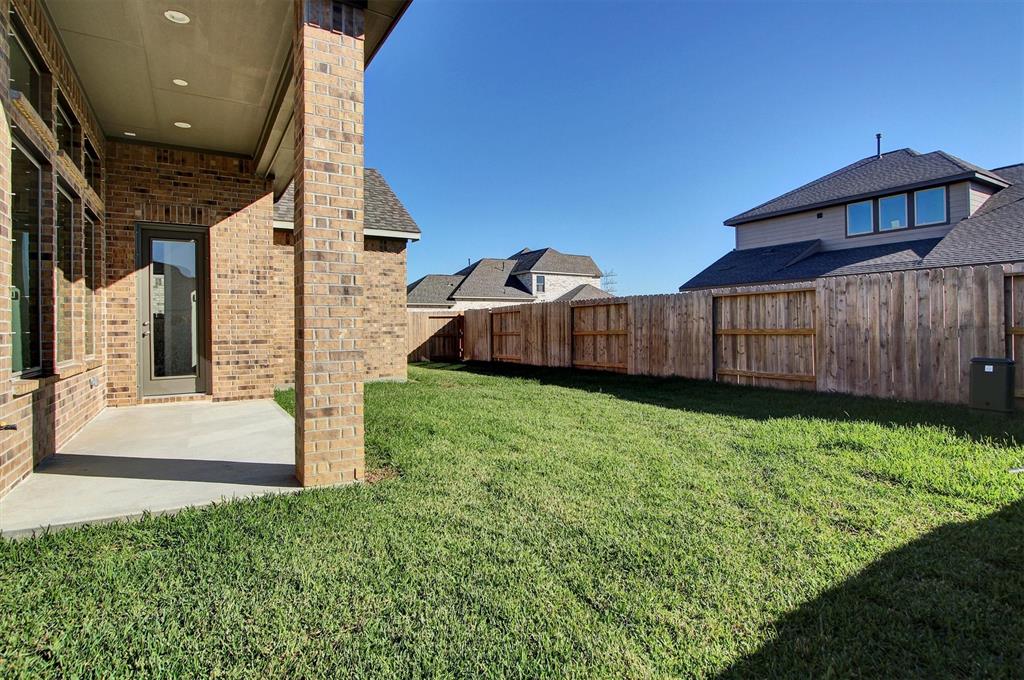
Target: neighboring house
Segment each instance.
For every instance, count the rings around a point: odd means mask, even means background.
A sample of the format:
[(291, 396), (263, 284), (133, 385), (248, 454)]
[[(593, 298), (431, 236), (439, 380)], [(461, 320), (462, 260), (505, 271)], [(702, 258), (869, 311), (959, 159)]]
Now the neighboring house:
[(727, 225), (735, 228), (736, 248), (681, 286), (679, 290), (812, 280), (821, 277), (912, 269), (1024, 261), (1024, 164), (987, 170), (941, 151), (922, 154), (908, 148), (865, 158), (725, 221)]
[[(365, 213), (363, 235), (363, 264), (367, 274), (364, 285), (365, 307), (363, 319), (364, 355), (364, 376), (367, 380), (404, 379), (407, 374), (406, 319), (405, 296), (407, 242), (420, 239), (420, 229), (380, 172), (372, 168), (364, 168), (364, 195)], [(274, 205), (274, 246), (273, 250), (275, 310), (272, 321), (274, 332), (274, 369), (276, 386), (294, 383), (294, 301), (292, 297), (294, 252), (294, 184), (290, 184)]]
[[(296, 388), (295, 474), (303, 486), (348, 482), (364, 476), (362, 386), (366, 371), (387, 372), (380, 350), (405, 356), (397, 320), (404, 312), (404, 249), (415, 228), (377, 172), (364, 172), (364, 71), (409, 4), (406, 0), (317, 0), (241, 3), (213, 2), (157, 3), (139, 0), (100, 4), (73, 0), (0, 0), (6, 46), (0, 53), (0, 70), (9, 86), (0, 88), (0, 235), (0, 290), (9, 302), (0, 313), (0, 421), (10, 425), (0, 436), (0, 495), (13, 486), (105, 408), (171, 402), (270, 398), (293, 355)], [(294, 184), (292, 230), (274, 220), (274, 201)]]
[(427, 275), (407, 286), (408, 305), (410, 309), (447, 309), (455, 311), (535, 302), (577, 300), (612, 296), (600, 288), (602, 273), (590, 256), (564, 254), (552, 248), (533, 250), (525, 248), (506, 259), (482, 259), (451, 275)]

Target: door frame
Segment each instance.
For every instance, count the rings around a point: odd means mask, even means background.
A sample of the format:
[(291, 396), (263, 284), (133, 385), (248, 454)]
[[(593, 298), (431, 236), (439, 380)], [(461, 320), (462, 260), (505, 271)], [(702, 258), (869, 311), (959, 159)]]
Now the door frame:
[[(209, 229), (203, 226), (141, 222), (136, 222), (135, 234), (136, 311), (135, 315), (136, 345), (137, 389), (140, 399), (155, 397), (209, 393), (211, 383), (211, 357), (210, 274)], [(151, 337), (143, 337), (144, 328), (142, 324), (149, 308), (148, 253), (146, 249), (149, 237), (161, 235), (170, 238), (194, 238), (197, 242), (197, 258), (201, 258), (201, 263), (197, 263), (198, 274), (197, 281), (197, 347), (199, 353), (195, 389), (191, 391), (147, 391), (147, 384), (153, 381), (146, 373), (149, 362), (143, 359), (150, 350), (146, 344), (152, 342)]]

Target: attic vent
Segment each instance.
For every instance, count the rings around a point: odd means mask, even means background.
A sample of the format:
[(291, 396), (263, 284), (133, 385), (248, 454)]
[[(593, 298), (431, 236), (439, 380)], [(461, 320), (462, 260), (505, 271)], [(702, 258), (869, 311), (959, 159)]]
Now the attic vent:
[(816, 216), (818, 220), (823, 218), (823, 212), (818, 212)]

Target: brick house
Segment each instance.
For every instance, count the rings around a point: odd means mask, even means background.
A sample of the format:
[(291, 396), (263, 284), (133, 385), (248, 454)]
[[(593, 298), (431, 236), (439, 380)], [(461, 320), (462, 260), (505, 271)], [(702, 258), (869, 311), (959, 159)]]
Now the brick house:
[(427, 275), (409, 284), (407, 288), (408, 309), (425, 311), (444, 309), (456, 311), (538, 302), (582, 300), (613, 296), (601, 288), (602, 272), (590, 256), (565, 254), (551, 247), (534, 250), (525, 248), (507, 258), (485, 258), (472, 263), (454, 274)]
[[(405, 293), (407, 243), (420, 239), (420, 229), (378, 169), (364, 168), (364, 201), (365, 207), (363, 248), (364, 262), (368, 275), (365, 282), (365, 306), (363, 314), (364, 356), (364, 379), (369, 380), (405, 380), (407, 373), (406, 346), (407, 319)], [(294, 385), (294, 313), (292, 296), (294, 252), (294, 184), (290, 184), (274, 205), (274, 244), (272, 256), (275, 309), (272, 315), (274, 380), (277, 387)]]
[[(401, 307), (406, 243), (419, 231), (404, 221), (388, 235), (387, 215), (369, 216), (387, 186), (378, 173), (363, 173), (363, 71), (408, 6), (408, 0), (288, 0), (260, 3), (78, 2), (74, 0), (0, 0), (8, 37), (0, 56), (0, 75), (11, 83), (0, 94), (6, 122), (0, 129), (0, 283), (10, 304), (0, 315), (0, 420), (14, 428), (0, 432), (0, 496), (105, 408), (175, 401), (271, 398), (275, 384), (296, 384), (295, 475), (304, 486), (354, 481), (363, 477), (362, 380), (404, 371)], [(292, 185), (291, 230), (275, 223), (275, 201)]]

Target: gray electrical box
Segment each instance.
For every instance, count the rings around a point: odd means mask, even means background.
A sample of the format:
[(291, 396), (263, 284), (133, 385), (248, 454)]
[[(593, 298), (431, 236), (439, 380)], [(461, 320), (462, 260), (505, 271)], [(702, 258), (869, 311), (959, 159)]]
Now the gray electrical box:
[(970, 408), (995, 411), (1010, 413), (1014, 410), (1014, 361), (1006, 358), (990, 358), (979, 357), (971, 359), (970, 376)]

